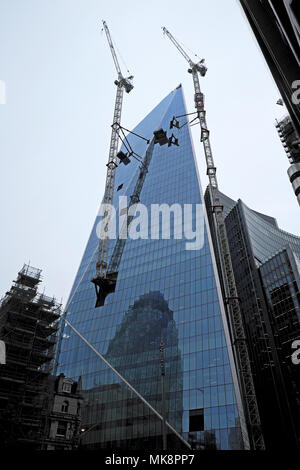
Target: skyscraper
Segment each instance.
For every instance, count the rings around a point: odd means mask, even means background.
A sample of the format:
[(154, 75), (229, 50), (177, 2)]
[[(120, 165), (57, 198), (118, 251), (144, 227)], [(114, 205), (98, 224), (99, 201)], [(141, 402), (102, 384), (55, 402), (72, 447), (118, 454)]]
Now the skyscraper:
[(293, 361), (292, 353), (294, 352), (294, 342), (300, 340), (300, 258), (292, 251), (290, 247), (286, 247), (268, 260), (259, 268), (259, 272), (264, 292), (271, 332), (275, 349), (278, 357), (277, 363), (275, 367), (279, 364), (280, 368), (281, 390), (278, 386), (278, 394), (283, 406), (283, 411), (286, 413), (285, 420), (288, 425), (288, 434), (289, 438), (288, 445), (299, 450), (300, 446), (300, 370), (299, 365)]
[[(160, 419), (129, 389), (108, 365), (82, 340), (83, 336), (161, 415), (164, 401), (161, 386), (160, 344), (164, 346), (166, 420), (182, 437), (196, 448), (233, 449), (248, 448), (249, 444), (242, 404), (210, 233), (189, 128), (186, 124), (180, 129), (175, 126), (172, 131), (180, 146), (156, 145), (140, 196), (140, 202), (150, 211), (153, 204), (173, 206), (193, 205), (193, 212), (190, 217), (194, 228), (197, 223), (196, 203), (203, 221), (201, 243), (187, 250), (187, 239), (178, 236), (177, 228), (183, 228), (184, 222), (177, 213), (172, 219), (170, 238), (164, 238), (161, 223), (152, 237), (141, 228), (141, 238), (126, 240), (119, 268), (115, 291), (106, 297), (104, 306), (95, 307), (96, 295), (91, 280), (95, 275), (98, 241), (96, 232), (99, 220), (97, 216), (73, 285), (67, 305), (67, 318), (82, 336), (77, 335), (68, 325), (62, 332), (58, 370), (76, 381), (81, 375), (84, 400), (82, 412), (83, 433), (80, 444), (89, 448), (157, 449), (162, 447), (162, 428)], [(181, 116), (187, 113), (181, 85), (158, 104), (133, 131), (151, 140), (154, 130), (165, 129), (170, 133), (169, 126), (174, 116)], [(120, 163), (117, 169), (114, 202), (118, 218), (124, 211), (118, 211), (119, 196), (130, 198), (138, 178), (141, 164), (132, 158), (130, 164)], [(129, 138), (132, 147), (137, 154), (145, 155), (146, 143), (132, 134)], [(179, 448), (183, 444), (169, 428), (168, 435), (168, 448)], [(110, 242), (110, 257), (117, 241)]]
[[(300, 438), (300, 368), (292, 362), (293, 342), (300, 339), (300, 237), (286, 232), (279, 228), (275, 218), (259, 213), (246, 206), (241, 200), (236, 202), (222, 193), (221, 198), (224, 209), (226, 227), (237, 288), (247, 337), (257, 399), (261, 417), (263, 434), (267, 449), (288, 448), (299, 448)], [(207, 189), (205, 196), (216, 252), (218, 248), (215, 241), (209, 192)]]
[(298, 0), (239, 0), (259, 45), (286, 106), (289, 114), (282, 119), (276, 124), (281, 140), (289, 158), (291, 165), (288, 170), (288, 175), (300, 206), (300, 78), (300, 6)]
[(275, 81), (287, 108), (297, 134), (300, 136), (300, 113), (299, 90), (300, 52), (300, 9), (298, 0), (239, 0), (243, 9)]

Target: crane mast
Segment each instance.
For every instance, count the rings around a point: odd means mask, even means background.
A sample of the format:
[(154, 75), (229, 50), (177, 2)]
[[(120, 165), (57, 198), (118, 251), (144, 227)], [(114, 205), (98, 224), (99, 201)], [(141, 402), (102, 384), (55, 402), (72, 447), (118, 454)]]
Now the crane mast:
[[(154, 147), (154, 139), (152, 139), (148, 147), (144, 158), (139, 169), (139, 173), (133, 192), (131, 196), (127, 210), (128, 215), (122, 227), (121, 232), (116, 242), (107, 268), (105, 271), (105, 276), (101, 276), (97, 279), (96, 292), (97, 297), (96, 304), (96, 308), (104, 305), (107, 295), (115, 292), (116, 285), (118, 277), (119, 268), (123, 253), (126, 244), (128, 228), (129, 228), (130, 224), (134, 217), (132, 209), (134, 205), (138, 204), (140, 200), (140, 196), (152, 158)], [(95, 280), (93, 280), (94, 284)]]
[(118, 125), (120, 125), (124, 90), (128, 93), (134, 88), (131, 82), (132, 76), (125, 78), (123, 77), (115, 50), (108, 27), (105, 21), (103, 21), (103, 26), (111, 52), (118, 76), (114, 83), (116, 84), (117, 88), (114, 111), (113, 123), (109, 150), (109, 154), (107, 166), (107, 171), (104, 196), (102, 203), (104, 210), (103, 217), (100, 226), (100, 233), (98, 249), (98, 253), (96, 267), (96, 276), (93, 280), (96, 286), (97, 280), (101, 277), (105, 277), (107, 272), (109, 246), (110, 240), (106, 233), (110, 220), (111, 214), (108, 208), (108, 205), (112, 205), (114, 197), (115, 177), (116, 168), (117, 168), (116, 158), (118, 147)]
[[(152, 159), (154, 147), (154, 137), (150, 143), (146, 151), (145, 156), (142, 163), (140, 167), (139, 175), (136, 182), (132, 195), (131, 194), (128, 209), (128, 216), (126, 221), (125, 221), (121, 231), (122, 235), (126, 235), (131, 222), (134, 217), (130, 209), (136, 204), (140, 203), (140, 197), (149, 167)], [(111, 258), (109, 265), (108, 271), (109, 275), (117, 275), (122, 257), (124, 249), (126, 242), (126, 237), (121, 237), (119, 236), (115, 245)]]
[(213, 158), (206, 119), (206, 113), (204, 103), (204, 96), (200, 89), (199, 72), (201, 76), (205, 76), (207, 70), (203, 59), (195, 64), (186, 53), (178, 42), (164, 26), (163, 31), (187, 61), (190, 67), (187, 71), (192, 74), (195, 94), (194, 96), (195, 106), (201, 126), (201, 141), (203, 144), (207, 168), (207, 173), (209, 180), (209, 188), (220, 254), (221, 266), (224, 288), (226, 299), (227, 313), (237, 367), (239, 380), (243, 395), (244, 405), (252, 448), (257, 450), (265, 448), (261, 428), (260, 417), (256, 397), (245, 330), (235, 281), (225, 223), (222, 204), (220, 198), (216, 173), (216, 169)]

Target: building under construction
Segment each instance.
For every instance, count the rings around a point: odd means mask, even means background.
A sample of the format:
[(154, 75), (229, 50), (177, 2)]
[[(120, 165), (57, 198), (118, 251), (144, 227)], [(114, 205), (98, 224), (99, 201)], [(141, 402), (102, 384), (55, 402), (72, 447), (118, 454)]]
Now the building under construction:
[[(265, 449), (243, 322), (234, 276), (224, 218), (207, 124), (204, 95), (201, 91), (199, 75), (205, 77), (207, 70), (204, 59), (194, 63), (171, 33), (164, 26), (163, 31), (187, 61), (194, 86), (194, 112), (187, 113), (181, 84), (167, 96), (131, 131), (121, 126), (122, 93), (132, 89), (122, 75), (107, 25), (103, 23), (118, 75), (117, 87), (104, 197), (66, 307), (66, 329), (62, 338), (58, 363), (58, 369), (76, 380), (81, 377), (85, 399), (83, 410), (83, 426), (88, 429), (87, 439), (82, 438), (81, 444), (89, 448), (137, 449), (142, 448), (167, 450), (174, 435), (189, 449)], [(151, 238), (145, 235), (130, 240), (124, 235), (133, 219), (132, 210), (139, 201), (149, 209), (154, 202), (175, 205), (198, 204), (203, 222), (203, 244), (192, 252), (180, 237), (175, 236), (175, 227), (169, 237)], [(221, 291), (209, 226), (207, 221), (189, 126), (199, 124), (209, 180), (216, 234), (221, 250), (220, 262), (224, 276), (224, 299)], [(118, 213), (128, 215), (116, 242), (110, 241), (111, 205), (117, 210), (117, 197), (129, 197), (129, 206)], [(128, 408), (128, 387), (160, 421), (133, 405), (132, 410)], [(161, 341), (164, 345), (164, 368), (160, 369), (158, 352)], [(120, 384), (118, 396), (114, 401), (107, 390), (114, 388), (116, 383)], [(150, 327), (149, 311), (154, 324)], [(123, 142), (118, 153), (118, 140)], [(88, 393), (95, 388), (97, 393)]]
[(6, 358), (0, 366), (0, 426), (1, 446), (6, 447), (14, 446), (39, 449), (43, 435), (48, 398), (48, 379), (51, 372), (59, 320), (61, 313), (61, 305), (53, 298), (38, 292), (38, 287), (41, 280), (41, 270), (24, 264), (13, 284), (2, 300), (0, 306), (0, 340), (5, 344)]

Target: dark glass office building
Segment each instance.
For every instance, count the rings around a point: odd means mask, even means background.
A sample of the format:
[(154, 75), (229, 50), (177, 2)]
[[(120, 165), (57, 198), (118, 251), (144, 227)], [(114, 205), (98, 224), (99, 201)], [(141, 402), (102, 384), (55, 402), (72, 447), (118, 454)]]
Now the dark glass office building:
[(295, 94), (296, 90), (299, 89), (299, 85), (294, 82), (299, 80), (300, 66), (300, 5), (298, 0), (239, 0), (263, 54), (287, 108), (299, 138), (300, 134), (300, 113), (299, 92)]
[[(292, 346), (293, 341), (300, 338), (300, 312), (299, 308), (300, 296), (299, 282), (300, 238), (279, 229), (276, 219), (250, 209), (241, 200), (235, 201), (223, 194), (222, 201), (224, 208), (226, 226), (237, 288), (246, 331), (257, 398), (261, 417), (263, 433), (267, 449), (288, 448), (298, 448), (300, 443), (300, 368), (293, 364), (291, 359), (293, 351)], [(214, 228), (209, 195), (207, 190), (205, 198), (215, 246)]]
[(271, 330), (274, 337), (274, 341), (279, 361), (282, 366), (282, 380), (284, 387), (283, 393), (288, 399), (288, 414), (291, 425), (291, 432), (295, 437), (295, 443), (300, 449), (300, 374), (299, 365), (294, 363), (291, 359), (291, 347), (295, 340), (300, 340), (300, 264), (299, 259), (291, 249), (288, 247), (275, 255), (259, 268), (261, 278), (263, 286), (269, 314)]
[(239, 0), (243, 9), (283, 99), (289, 114), (278, 121), (276, 125), (284, 148), (287, 153), (291, 165), (288, 170), (288, 176), (300, 206), (300, 77), (300, 0)]
[[(67, 319), (140, 394), (161, 414), (162, 410), (160, 343), (164, 342), (165, 364), (165, 388), (167, 421), (187, 441), (197, 449), (243, 449), (249, 446), (241, 400), (213, 248), (190, 134), (189, 126), (168, 130), (172, 117), (186, 114), (183, 92), (180, 85), (158, 104), (133, 131), (151, 140), (154, 130), (162, 128), (177, 137), (179, 146), (155, 145), (151, 162), (139, 200), (150, 210), (151, 204), (198, 204), (203, 218), (203, 244), (195, 250), (186, 249), (186, 239), (175, 238), (174, 226), (183, 223), (174, 217), (170, 239), (154, 238), (127, 239), (121, 260), (115, 292), (108, 295), (103, 306), (95, 308), (96, 295), (91, 279), (95, 276), (98, 241), (96, 230), (99, 220), (97, 216), (81, 261), (67, 305)], [(161, 420), (122, 381), (116, 373), (67, 325), (62, 333), (58, 371), (77, 380), (81, 375), (84, 400), (82, 408), (82, 426), (85, 430), (80, 444), (87, 448), (140, 449), (162, 449), (162, 431)], [(117, 209), (118, 196), (131, 196), (140, 171), (138, 162), (132, 159), (129, 165), (120, 164), (116, 170), (115, 203)], [(183, 449), (184, 445), (172, 430), (168, 429), (168, 449)], [(139, 155), (145, 155), (146, 143), (131, 134), (130, 143)], [(110, 245), (110, 257), (115, 243), (114, 239)]]

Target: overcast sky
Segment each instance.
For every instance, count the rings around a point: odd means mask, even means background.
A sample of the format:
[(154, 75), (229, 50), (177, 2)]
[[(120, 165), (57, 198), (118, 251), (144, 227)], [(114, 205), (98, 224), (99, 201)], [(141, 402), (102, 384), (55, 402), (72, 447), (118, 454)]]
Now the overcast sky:
[[(251, 208), (276, 217), (281, 228), (296, 234), (300, 233), (300, 210), (286, 174), (289, 164), (274, 126), (275, 119), (285, 114), (285, 109), (276, 105), (279, 94), (238, 2), (233, 0), (173, 0), (169, 2), (158, 0), (149, 2), (133, 0), (0, 0), (0, 79), (6, 82), (6, 105), (0, 105), (1, 205), (0, 260), (0, 295), (4, 294), (25, 261), (43, 269), (45, 292), (66, 301), (103, 194), (115, 94), (116, 73), (105, 36), (101, 31), (101, 18), (106, 20), (126, 66), (120, 61), (125, 75), (127, 67), (134, 76), (135, 89), (124, 99), (122, 123), (125, 127), (132, 128), (170, 91), (182, 82), (189, 112), (194, 111), (192, 79), (183, 58), (161, 31), (163, 24), (188, 48), (189, 53), (205, 57), (209, 71), (201, 83), (206, 99), (207, 117), (220, 188), (224, 192), (234, 198), (240, 198)], [(207, 184), (203, 152), (195, 128), (193, 134), (203, 189)]]

